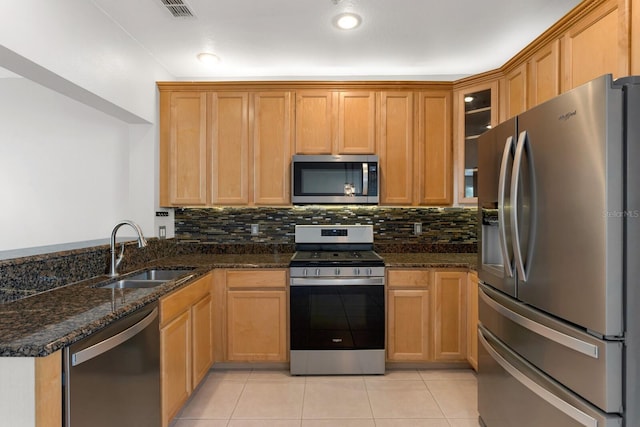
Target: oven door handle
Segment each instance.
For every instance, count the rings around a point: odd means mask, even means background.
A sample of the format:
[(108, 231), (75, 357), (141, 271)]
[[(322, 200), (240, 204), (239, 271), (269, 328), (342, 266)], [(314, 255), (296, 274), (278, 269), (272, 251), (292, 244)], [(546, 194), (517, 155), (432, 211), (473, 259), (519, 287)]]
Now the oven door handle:
[(291, 278), (291, 286), (349, 286), (354, 285), (358, 286), (362, 285), (379, 286), (383, 286), (385, 283), (384, 277), (351, 278), (341, 278)]

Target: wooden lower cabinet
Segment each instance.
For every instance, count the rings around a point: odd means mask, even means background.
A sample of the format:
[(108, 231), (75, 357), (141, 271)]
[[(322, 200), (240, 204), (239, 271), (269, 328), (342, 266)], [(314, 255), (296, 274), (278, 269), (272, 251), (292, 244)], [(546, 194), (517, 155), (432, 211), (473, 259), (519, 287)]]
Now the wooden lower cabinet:
[(167, 427), (171, 421), (203, 378), (213, 362), (212, 329), (212, 322), (213, 316), (211, 290), (211, 275), (209, 274), (190, 284), (160, 299), (160, 330), (162, 426)]
[(471, 272), (468, 274), (467, 289), (467, 360), (472, 367), (477, 371), (478, 367), (478, 333), (477, 329), (478, 323), (478, 277), (476, 272)]
[(388, 289), (388, 323), (387, 354), (389, 360), (398, 361), (416, 361), (429, 360), (430, 338), (430, 316), (431, 312), (429, 289)]
[(61, 373), (62, 359), (62, 349), (45, 357), (39, 357), (35, 359), (35, 427), (58, 427), (62, 425), (62, 377)]
[(439, 361), (453, 361), (466, 360), (466, 332), (467, 328), (466, 319), (467, 272), (461, 272), (441, 270), (434, 272), (433, 291), (433, 300), (434, 322), (433, 328), (434, 360)]
[(191, 338), (189, 331), (190, 315), (189, 311), (185, 311), (161, 329), (160, 337), (161, 347), (161, 382), (162, 410), (162, 426), (167, 426), (171, 420), (179, 411), (188, 398), (192, 389), (190, 371)]
[(437, 362), (457, 362), (466, 360), (467, 335), (466, 330), (467, 272), (460, 271), (425, 269), (389, 269), (387, 275), (387, 360), (392, 361)]
[(287, 340), (287, 269), (275, 269), (259, 270), (226, 270), (226, 360), (236, 362), (244, 361), (253, 362), (284, 362), (288, 361)]

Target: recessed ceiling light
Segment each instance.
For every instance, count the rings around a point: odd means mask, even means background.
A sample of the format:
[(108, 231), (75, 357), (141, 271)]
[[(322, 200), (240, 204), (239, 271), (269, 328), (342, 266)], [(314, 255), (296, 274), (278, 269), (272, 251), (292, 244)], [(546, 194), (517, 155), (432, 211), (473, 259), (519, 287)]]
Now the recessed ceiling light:
[(333, 21), (335, 26), (341, 29), (347, 30), (354, 29), (360, 25), (363, 19), (358, 15), (354, 13), (343, 13), (335, 17)]
[(197, 57), (200, 62), (206, 65), (212, 65), (216, 64), (220, 61), (219, 57), (212, 53), (203, 52), (198, 54)]
[(464, 99), (465, 102), (468, 103), (472, 102), (474, 99), (474, 97), (472, 96), (466, 96)]

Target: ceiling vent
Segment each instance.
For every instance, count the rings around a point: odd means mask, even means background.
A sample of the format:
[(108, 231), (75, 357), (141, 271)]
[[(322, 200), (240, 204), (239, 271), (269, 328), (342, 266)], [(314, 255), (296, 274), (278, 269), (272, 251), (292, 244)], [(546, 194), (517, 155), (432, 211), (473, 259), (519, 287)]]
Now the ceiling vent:
[(184, 0), (161, 0), (162, 4), (166, 7), (173, 16), (177, 18), (189, 18), (195, 16), (191, 10), (188, 4), (185, 3)]

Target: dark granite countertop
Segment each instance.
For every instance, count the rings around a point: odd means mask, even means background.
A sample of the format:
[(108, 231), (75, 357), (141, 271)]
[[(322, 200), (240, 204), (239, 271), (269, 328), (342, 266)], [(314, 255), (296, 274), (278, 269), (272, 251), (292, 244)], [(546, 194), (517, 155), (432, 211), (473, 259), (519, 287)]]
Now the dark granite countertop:
[(477, 253), (379, 253), (384, 258), (386, 267), (395, 268), (468, 268), (476, 271), (477, 261)]
[[(292, 254), (288, 253), (269, 254), (195, 254), (174, 256), (153, 261), (146, 267), (167, 268), (195, 268), (193, 279), (183, 283), (169, 282), (155, 288), (116, 290), (95, 288), (96, 284), (109, 280), (108, 276), (101, 276), (60, 287), (19, 300), (0, 305), (0, 357), (36, 357), (48, 355), (81, 339), (136, 310), (185, 285), (215, 268), (287, 268)], [(475, 268), (477, 255), (468, 253), (382, 253), (388, 267), (425, 268)]]

